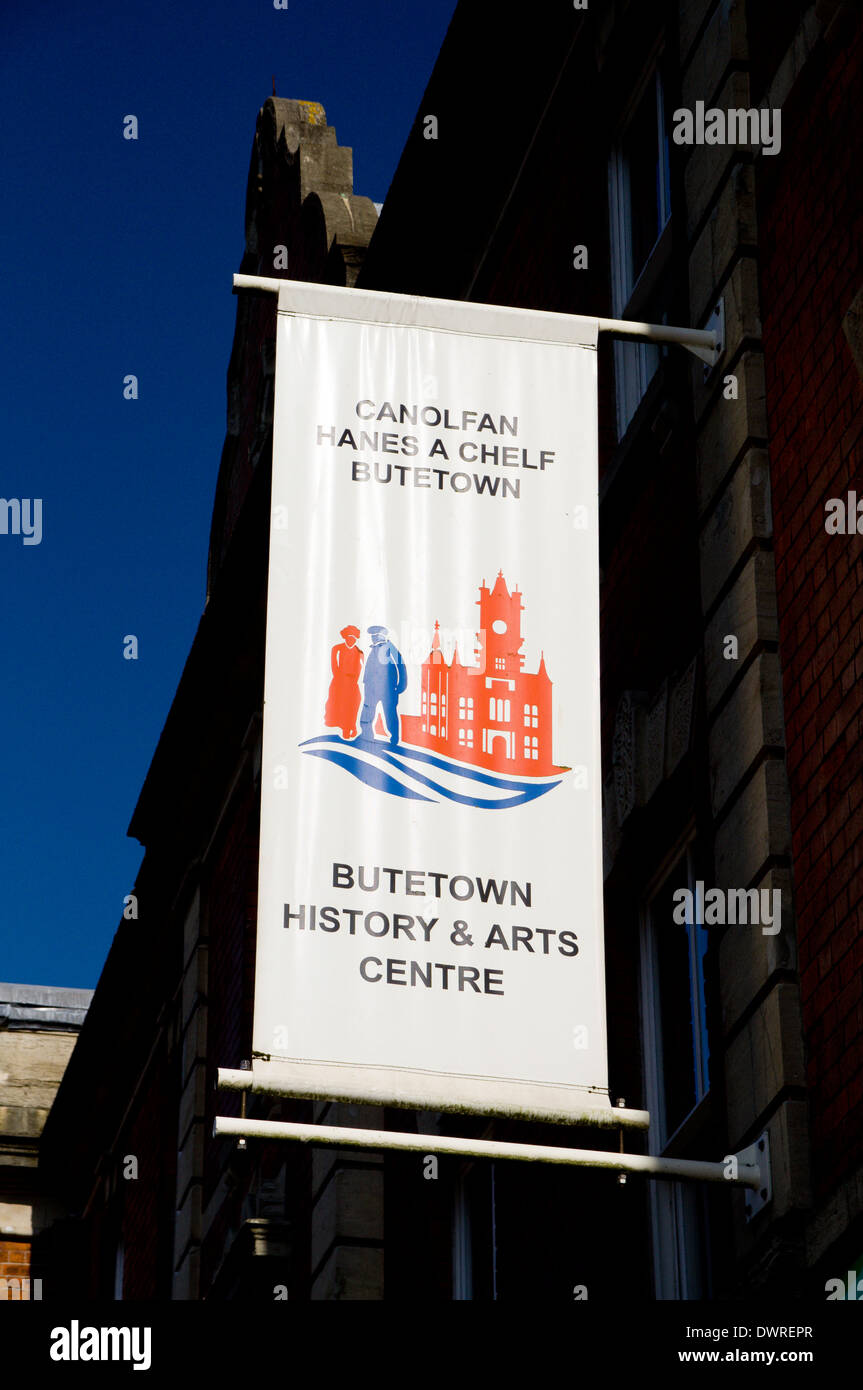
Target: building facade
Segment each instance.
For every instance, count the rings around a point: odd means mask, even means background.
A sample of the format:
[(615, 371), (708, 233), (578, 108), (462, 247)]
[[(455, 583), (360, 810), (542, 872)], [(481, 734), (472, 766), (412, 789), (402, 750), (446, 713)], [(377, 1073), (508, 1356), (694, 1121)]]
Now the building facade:
[(88, 990), (0, 983), (0, 1301), (29, 1301), (43, 1297), (32, 1266), (33, 1243), (64, 1211), (41, 1179), (38, 1165), (40, 1140), (44, 1125), (93, 994)]
[[(723, 319), (723, 356), (714, 367), (675, 347), (601, 339), (598, 515), (601, 561), (603, 804), (609, 1067), (613, 1099), (651, 1111), (650, 1153), (718, 1160), (768, 1137), (773, 1186), (766, 1202), (737, 1190), (535, 1166), (212, 1139), (213, 1115), (239, 1112), (240, 1098), (214, 1092), (215, 1070), (250, 1061), (275, 317), (273, 296), (240, 294), (228, 383), (228, 431), (216, 488), (206, 609), (131, 825), (147, 851), (135, 891), (141, 920), (121, 925), (44, 1134), (41, 1162), (69, 1214), (44, 1245), (45, 1279), (63, 1288), (70, 1231), (88, 1252), (91, 1296), (185, 1299), (618, 1299), (625, 1250), (627, 1297), (637, 1299), (824, 1297), (827, 1282), (863, 1261), (863, 934), (861, 930), (861, 557), (856, 496), (861, 496), (861, 130), (853, 102), (863, 60), (863, 20), (855, 4), (721, 0), (593, 0), (587, 10), (551, 5), (537, 24), (461, 0), (381, 212), (353, 192), (349, 158), (317, 103), (267, 100), (259, 116), (248, 186), (244, 272), (562, 312), (700, 326)], [(534, 774), (555, 768), (543, 693), (554, 672), (524, 673), (517, 643), (503, 638), (482, 678), (431, 643), (414, 737), (459, 758), (475, 723), (474, 758), (511, 754)], [(618, 1136), (510, 1122), (248, 1097), (246, 1115), (617, 1148)], [(761, 917), (674, 920), (680, 892), (702, 904), (706, 890), (743, 897)], [(521, 598), (500, 575), (480, 603), (503, 605), (518, 636)], [(97, 1091), (98, 1113), (85, 1134), (74, 1124), (82, 1093)], [(507, 682), (507, 692), (470, 693), (488, 678)], [(463, 93), (477, 115), (467, 135)]]

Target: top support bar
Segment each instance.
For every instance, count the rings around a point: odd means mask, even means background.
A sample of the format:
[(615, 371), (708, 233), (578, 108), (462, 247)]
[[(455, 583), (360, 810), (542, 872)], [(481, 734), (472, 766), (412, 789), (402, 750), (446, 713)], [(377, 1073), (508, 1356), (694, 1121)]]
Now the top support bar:
[[(713, 329), (698, 329), (607, 318), (597, 318), (599, 333), (607, 333), (618, 337), (637, 338), (659, 343), (675, 343), (694, 351), (706, 361), (718, 359), (722, 349), (721, 332)], [(234, 274), (233, 279), (233, 291), (250, 290), (277, 294), (282, 286), (291, 282), (278, 278)], [(584, 316), (571, 315), (567, 318), (579, 318)]]

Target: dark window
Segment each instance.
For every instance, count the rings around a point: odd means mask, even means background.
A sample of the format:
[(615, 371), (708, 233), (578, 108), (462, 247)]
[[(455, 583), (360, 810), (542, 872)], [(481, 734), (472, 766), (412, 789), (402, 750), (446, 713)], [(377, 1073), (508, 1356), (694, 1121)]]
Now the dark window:
[[(665, 1153), (677, 1131), (707, 1097), (710, 1085), (710, 1061), (705, 976), (708, 959), (708, 930), (698, 918), (696, 887), (698, 857), (690, 844), (645, 907), (642, 930), (642, 1016), (645, 1093), (651, 1120), (649, 1134), (650, 1153)], [(709, 1235), (704, 1194), (692, 1183), (653, 1181), (649, 1184), (655, 1295), (657, 1299), (698, 1299), (709, 1295)], [(689, 1139), (697, 1145), (701, 1132), (696, 1120), (697, 1135)], [(677, 890), (687, 890), (691, 898), (684, 900)], [(702, 1157), (700, 1151), (687, 1156)]]
[[(650, 77), (633, 115), (612, 152), (609, 167), (609, 204), (612, 295), (613, 315), (622, 318), (644, 318), (649, 307), (652, 321), (662, 321), (665, 315), (655, 291), (638, 283), (654, 279), (659, 246), (671, 216), (669, 147), (663, 82), (658, 71)], [(614, 344), (618, 436), (622, 438), (659, 364), (660, 350), (654, 343), (622, 341)]]

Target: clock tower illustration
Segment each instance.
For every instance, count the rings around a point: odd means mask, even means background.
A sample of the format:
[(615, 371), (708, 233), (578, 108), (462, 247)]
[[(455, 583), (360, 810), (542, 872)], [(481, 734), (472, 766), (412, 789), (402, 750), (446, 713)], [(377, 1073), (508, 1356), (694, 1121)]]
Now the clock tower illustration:
[(480, 608), (475, 665), (463, 665), (456, 647), (450, 664), (444, 659), (437, 622), (430, 652), (421, 667), (420, 714), (402, 717), (402, 739), (410, 745), (431, 749), (452, 759), (499, 773), (545, 776), (565, 770), (554, 763), (552, 744), (552, 684), (542, 654), (537, 672), (525, 672), (521, 616), (525, 608), (517, 586), (510, 593), (501, 570), (491, 590), (483, 580), (476, 605)]

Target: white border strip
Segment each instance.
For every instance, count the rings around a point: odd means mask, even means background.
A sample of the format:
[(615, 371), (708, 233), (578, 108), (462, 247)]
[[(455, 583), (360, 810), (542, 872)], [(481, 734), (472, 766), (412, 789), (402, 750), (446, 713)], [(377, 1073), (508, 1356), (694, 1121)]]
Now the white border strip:
[(604, 318), (597, 318), (459, 301), (461, 321), (457, 330), (452, 325), (453, 301), (283, 279), (234, 274), (233, 290), (252, 290), (279, 294), (279, 312), (310, 317), (403, 325), (452, 332), (569, 344), (596, 349), (598, 333), (672, 343), (709, 352), (718, 358), (722, 345), (720, 333), (713, 330)]
[[(332, 319), (412, 327), (482, 336), (573, 345), (596, 350), (598, 319), (542, 311), (390, 293), (291, 280), (234, 275), (234, 288), (276, 292), (279, 296), (279, 312), (319, 319)], [(453, 308), (458, 308), (457, 323), (453, 323)]]

